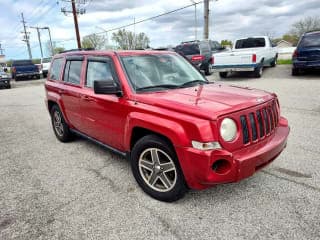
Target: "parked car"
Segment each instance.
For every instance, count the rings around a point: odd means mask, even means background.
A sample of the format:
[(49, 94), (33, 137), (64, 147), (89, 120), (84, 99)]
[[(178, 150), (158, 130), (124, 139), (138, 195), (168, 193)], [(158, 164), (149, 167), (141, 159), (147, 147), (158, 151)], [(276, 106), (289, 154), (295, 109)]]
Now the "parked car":
[(142, 189), (152, 197), (162, 201), (174, 201), (182, 197), (189, 189), (204, 189), (220, 183), (235, 182), (248, 177), (275, 159), (285, 149), (289, 129), (287, 120), (280, 116), (280, 108), (277, 95), (260, 90), (226, 85), (207, 81), (188, 61), (175, 52), (155, 51), (75, 51), (54, 55), (49, 75), (45, 84), (46, 102), (51, 118), (53, 130), (59, 141), (66, 142), (71, 140), (73, 134), (87, 138), (129, 159), (134, 177)]
[(257, 37), (253, 37), (238, 39), (235, 42), (233, 47), (231, 51), (221, 52), (223, 53), (217, 53), (213, 55), (213, 67), (214, 71), (219, 72), (221, 78), (226, 78), (230, 72), (253, 72), (254, 76), (258, 78), (262, 77), (263, 71), (263, 67), (268, 66), (275, 67), (276, 65), (278, 56), (277, 49), (271, 41), (269, 37), (265, 36)]
[(37, 66), (30, 60), (14, 60), (12, 63), (12, 69), (11, 67), (12, 74), (12, 78), (16, 80), (17, 81), (23, 78), (35, 78), (40, 79), (40, 72), (38, 66)]
[(302, 73), (306, 70), (313, 69), (320, 69), (320, 31), (311, 31), (313, 32), (308, 32), (302, 35), (300, 39), (296, 49), (293, 55), (292, 60), (293, 62), (292, 75), (298, 75)]
[(11, 80), (10, 76), (6, 71), (0, 70), (0, 87), (9, 88), (7, 89), (11, 88), (10, 80)]
[(53, 58), (49, 57), (47, 58), (45, 58), (41, 59), (41, 64), (42, 74), (44, 78), (46, 78), (48, 73), (49, 67), (50, 69), (51, 59)]
[(206, 75), (211, 75), (212, 73), (212, 54), (224, 50), (224, 46), (223, 48), (218, 42), (209, 40), (204, 40), (202, 41), (196, 41), (184, 42), (179, 45), (175, 47), (175, 51), (182, 55), (186, 57), (200, 70), (204, 71)]

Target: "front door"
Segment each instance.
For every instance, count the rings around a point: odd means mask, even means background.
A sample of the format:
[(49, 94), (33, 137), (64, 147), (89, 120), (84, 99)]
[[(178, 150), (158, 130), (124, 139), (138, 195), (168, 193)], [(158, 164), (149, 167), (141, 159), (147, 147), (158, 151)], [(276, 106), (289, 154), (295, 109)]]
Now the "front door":
[(89, 136), (103, 143), (122, 151), (124, 147), (123, 145), (125, 120), (127, 115), (127, 107), (122, 107), (120, 106), (126, 103), (125, 99), (114, 94), (95, 94), (93, 88), (93, 82), (96, 81), (111, 80), (119, 83), (117, 77), (111, 57), (87, 57), (87, 68), (84, 85), (84, 91), (80, 98), (80, 106), (82, 115), (83, 127), (83, 132)]

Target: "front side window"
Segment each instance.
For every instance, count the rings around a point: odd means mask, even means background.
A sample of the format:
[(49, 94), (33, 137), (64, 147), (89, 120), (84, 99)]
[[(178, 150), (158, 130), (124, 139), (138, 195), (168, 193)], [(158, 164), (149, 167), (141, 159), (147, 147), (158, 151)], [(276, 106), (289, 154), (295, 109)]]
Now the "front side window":
[(94, 81), (98, 81), (113, 80), (112, 72), (111, 69), (112, 69), (110, 64), (108, 61), (104, 62), (100, 61), (91, 61), (89, 60), (87, 68), (86, 83), (84, 84), (88, 87), (93, 87), (93, 83)]
[(81, 69), (82, 65), (82, 61), (76, 60), (68, 60), (66, 64), (64, 75), (64, 81), (70, 83), (78, 85), (80, 84)]
[(61, 69), (63, 62), (63, 58), (58, 58), (53, 61), (52, 66), (50, 72), (50, 79), (53, 80), (59, 80), (60, 78)]
[(205, 84), (209, 82), (188, 62), (181, 56), (174, 54), (143, 54), (145, 55), (125, 56), (121, 57), (126, 71), (132, 86), (137, 92), (144, 91), (149, 91), (171, 89), (189, 87), (195, 84)]

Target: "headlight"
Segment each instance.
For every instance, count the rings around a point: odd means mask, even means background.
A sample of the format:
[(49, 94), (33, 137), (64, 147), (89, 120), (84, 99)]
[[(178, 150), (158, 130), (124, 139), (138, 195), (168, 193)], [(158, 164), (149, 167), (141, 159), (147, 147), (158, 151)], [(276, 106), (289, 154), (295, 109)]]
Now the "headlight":
[(220, 134), (224, 141), (225, 141), (229, 142), (234, 140), (236, 136), (237, 132), (237, 127), (235, 121), (229, 118), (225, 118), (221, 123), (220, 130)]

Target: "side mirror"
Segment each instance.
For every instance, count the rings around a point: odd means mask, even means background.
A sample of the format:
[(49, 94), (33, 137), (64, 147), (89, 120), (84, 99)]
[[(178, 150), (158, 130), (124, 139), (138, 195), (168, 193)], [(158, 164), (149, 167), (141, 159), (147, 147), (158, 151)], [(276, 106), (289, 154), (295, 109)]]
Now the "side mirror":
[(277, 47), (277, 44), (273, 43), (272, 42), (272, 47)]
[(118, 85), (112, 80), (110, 79), (106, 80), (99, 80), (94, 81), (94, 93), (99, 94), (115, 94), (118, 96), (122, 96), (122, 92)]

